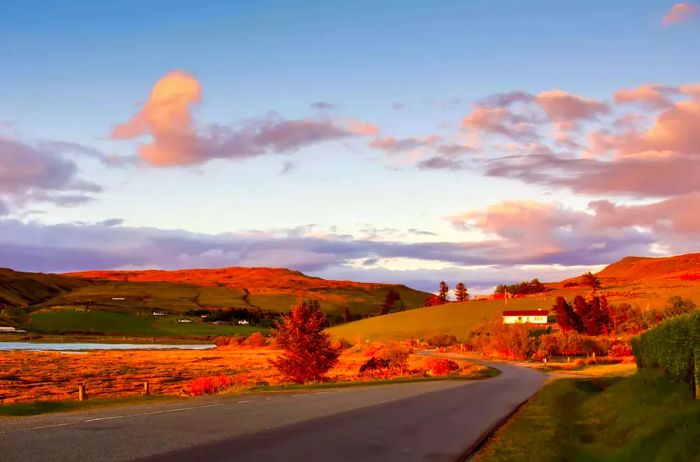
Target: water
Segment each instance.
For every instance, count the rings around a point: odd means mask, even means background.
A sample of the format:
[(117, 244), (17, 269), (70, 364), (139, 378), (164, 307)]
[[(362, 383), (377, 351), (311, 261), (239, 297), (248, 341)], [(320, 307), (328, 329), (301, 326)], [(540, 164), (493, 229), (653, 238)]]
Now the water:
[(175, 349), (202, 350), (214, 348), (216, 345), (206, 344), (137, 344), (121, 343), (117, 344), (105, 343), (50, 343), (28, 342), (0, 342), (0, 351), (22, 350), (27, 351), (74, 351), (97, 350), (150, 350)]

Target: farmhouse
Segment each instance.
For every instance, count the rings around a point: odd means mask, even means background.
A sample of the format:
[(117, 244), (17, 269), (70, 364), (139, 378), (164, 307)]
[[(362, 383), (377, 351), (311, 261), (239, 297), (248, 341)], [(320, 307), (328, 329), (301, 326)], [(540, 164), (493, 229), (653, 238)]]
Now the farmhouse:
[(239, 320), (238, 323), (240, 325), (248, 325), (250, 324), (249, 321), (245, 320)]
[(547, 324), (548, 310), (543, 310), (539, 309), (537, 310), (507, 310), (502, 313), (504, 324), (531, 323), (534, 324)]

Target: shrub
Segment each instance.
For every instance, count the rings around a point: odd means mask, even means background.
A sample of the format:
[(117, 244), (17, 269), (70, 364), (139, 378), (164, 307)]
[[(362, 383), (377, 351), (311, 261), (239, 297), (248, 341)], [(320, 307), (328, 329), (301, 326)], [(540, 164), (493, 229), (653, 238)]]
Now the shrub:
[(187, 392), (193, 396), (200, 396), (206, 394), (214, 394), (234, 384), (234, 380), (231, 378), (223, 375), (216, 377), (200, 377), (192, 380), (187, 386)]
[(259, 332), (253, 332), (247, 337), (243, 343), (247, 346), (254, 347), (261, 347), (266, 346), (267, 342), (264, 336)]
[(446, 358), (428, 357), (424, 363), (425, 367), (432, 376), (446, 376), (455, 371), (459, 371), (459, 365), (455, 362)]
[(429, 338), (425, 341), (431, 346), (434, 347), (446, 347), (454, 345), (458, 342), (457, 338), (453, 335), (444, 334), (440, 334)]
[(633, 353), (630, 345), (626, 343), (622, 342), (618, 342), (613, 344), (608, 351), (609, 355), (615, 358), (619, 358), (628, 356), (632, 356)]
[(676, 316), (666, 320), (632, 340), (632, 347), (638, 367), (658, 367), (664, 369), (674, 380), (691, 383), (693, 379), (693, 370), (696, 383), (700, 383), (700, 367), (696, 367), (696, 363), (700, 362), (700, 311), (695, 313)]

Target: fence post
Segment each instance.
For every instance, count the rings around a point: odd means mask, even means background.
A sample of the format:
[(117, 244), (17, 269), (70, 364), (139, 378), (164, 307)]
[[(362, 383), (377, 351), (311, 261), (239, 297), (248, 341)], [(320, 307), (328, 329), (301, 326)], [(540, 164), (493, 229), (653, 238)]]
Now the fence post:
[(84, 384), (79, 384), (78, 389), (78, 400), (80, 401), (84, 401), (86, 398), (85, 388), (85, 384), (83, 383)]
[(144, 396), (148, 396), (150, 392), (149, 382), (147, 381), (145, 381), (143, 385), (143, 392)]

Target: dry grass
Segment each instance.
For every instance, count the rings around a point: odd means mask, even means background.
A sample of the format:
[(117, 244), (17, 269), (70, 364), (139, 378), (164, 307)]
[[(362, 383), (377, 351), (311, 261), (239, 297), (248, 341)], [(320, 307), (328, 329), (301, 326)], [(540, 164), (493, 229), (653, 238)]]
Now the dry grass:
[[(76, 399), (78, 385), (85, 382), (89, 398), (111, 398), (140, 395), (144, 381), (148, 381), (152, 394), (167, 395), (186, 395), (189, 383), (200, 377), (232, 377), (233, 390), (247, 390), (264, 385), (281, 385), (280, 377), (268, 361), (280, 354), (279, 350), (268, 348), (241, 348), (225, 347), (208, 350), (146, 351), (95, 351), (83, 353), (37, 352), (0, 352), (0, 402), (5, 404), (17, 402)], [(328, 379), (334, 381), (369, 381), (377, 378), (360, 376), (359, 367), (372, 356), (398, 347), (373, 344), (345, 350), (341, 355), (338, 365), (328, 373)], [(425, 358), (411, 353), (407, 356), (407, 367), (404, 372), (384, 378), (407, 377), (423, 377), (426, 373)], [(477, 373), (486, 367), (463, 363), (458, 375), (469, 375)]]

